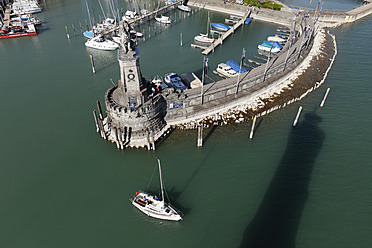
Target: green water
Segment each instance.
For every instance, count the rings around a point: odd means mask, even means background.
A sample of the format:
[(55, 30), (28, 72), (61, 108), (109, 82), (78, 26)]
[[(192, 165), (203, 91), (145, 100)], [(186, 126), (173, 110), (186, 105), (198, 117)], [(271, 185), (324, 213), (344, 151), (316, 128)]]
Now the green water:
[[(67, 40), (64, 26), (67, 25), (72, 36), (71, 23), (79, 28), (79, 21), (85, 22), (85, 1), (48, 1), (46, 10), (40, 15), (46, 22), (36, 37), (0, 40), (0, 107), (2, 136), (0, 140), (0, 247), (247, 247), (370, 247), (372, 243), (369, 229), (372, 218), (370, 209), (372, 188), (370, 159), (372, 134), (370, 127), (372, 113), (369, 69), (372, 65), (369, 27), (372, 23), (371, 17), (331, 30), (337, 37), (339, 53), (324, 85), (301, 101), (260, 119), (253, 140), (248, 140), (252, 122), (204, 130), (205, 139), (203, 149), (196, 148), (197, 130), (176, 131), (159, 145), (155, 152), (131, 149), (119, 151), (116, 146), (101, 139), (96, 132), (92, 114), (97, 99), (103, 101), (104, 94), (111, 84), (109, 79), (118, 80), (119, 74), (115, 52), (99, 52), (86, 49), (81, 35)], [(179, 73), (193, 71), (200, 73), (202, 58), (200, 51), (189, 47), (194, 35), (205, 30), (207, 12), (199, 11), (140, 45), (142, 70), (145, 77), (172, 71)], [(149, 218), (133, 207), (128, 200), (140, 189), (145, 189), (156, 162), (156, 157), (161, 159), (166, 187), (171, 202), (185, 214), (183, 221), (176, 223)], [(258, 43), (276, 31), (276, 25), (254, 21), (250, 26), (238, 31), (209, 57), (211, 70), (220, 62), (230, 59), (239, 60), (243, 46), (247, 49), (247, 57), (253, 56)], [(300, 104), (304, 107), (298, 126), (292, 129), (292, 123)], [(331, 88), (326, 104), (321, 110), (318, 106), (327, 87)], [(148, 191), (157, 193), (159, 187), (156, 173)], [(97, 74), (92, 74), (89, 58), (91, 52), (95, 58)], [(227, 16), (210, 12), (211, 20), (221, 21)], [(183, 35), (183, 48), (179, 44), (181, 31)]]

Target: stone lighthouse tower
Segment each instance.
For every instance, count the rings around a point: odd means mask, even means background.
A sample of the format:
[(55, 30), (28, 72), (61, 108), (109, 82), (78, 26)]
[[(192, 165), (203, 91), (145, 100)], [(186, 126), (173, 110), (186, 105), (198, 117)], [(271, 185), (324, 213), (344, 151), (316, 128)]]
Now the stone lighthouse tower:
[(105, 100), (107, 115), (104, 122), (107, 126), (105, 128), (107, 139), (117, 144), (118, 148), (131, 147), (146, 147), (149, 149), (155, 149), (155, 142), (163, 135), (166, 130), (166, 123), (164, 119), (166, 108), (166, 102), (160, 94), (155, 94), (141, 74), (139, 60), (139, 52), (135, 45), (133, 34), (130, 33), (130, 26), (125, 22), (121, 22), (119, 30), (121, 40), (120, 47), (117, 58), (120, 66), (120, 79), (117, 85), (110, 88), (105, 95)]

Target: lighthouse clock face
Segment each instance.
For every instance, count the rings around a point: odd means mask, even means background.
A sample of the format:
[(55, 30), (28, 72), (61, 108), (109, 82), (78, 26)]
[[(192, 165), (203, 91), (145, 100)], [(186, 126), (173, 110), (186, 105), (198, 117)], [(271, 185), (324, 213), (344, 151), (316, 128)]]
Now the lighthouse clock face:
[(130, 69), (128, 75), (127, 73), (127, 78), (129, 84), (131, 81), (135, 81), (135, 74), (134, 74), (132, 69)]

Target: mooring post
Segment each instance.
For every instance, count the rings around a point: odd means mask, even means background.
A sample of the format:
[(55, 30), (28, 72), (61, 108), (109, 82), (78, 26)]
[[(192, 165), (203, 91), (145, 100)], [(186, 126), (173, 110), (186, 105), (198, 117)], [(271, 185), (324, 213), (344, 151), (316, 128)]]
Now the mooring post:
[(93, 110), (93, 114), (95, 122), (96, 127), (96, 131), (98, 134), (99, 130), (100, 132), (98, 123), (97, 119), (96, 112), (97, 111)]
[(155, 147), (155, 140), (154, 131), (151, 132), (152, 142), (152, 150), (156, 151), (155, 150), (156, 148)]
[(98, 119), (98, 123), (100, 128), (101, 137), (104, 139), (106, 139), (107, 138), (105, 133), (103, 124), (101, 119)]
[(96, 73), (94, 63), (93, 56), (94, 55), (90, 54), (90, 59), (93, 73), (95, 74)]
[(72, 25), (71, 23), (74, 34), (74, 36), (76, 36), (76, 32), (73, 24)]
[(116, 145), (119, 150), (120, 148), (119, 141), (117, 128), (114, 128), (114, 130), (116, 141)]
[(253, 137), (255, 125), (256, 119), (256, 115), (253, 120), (253, 121), (250, 134), (249, 138), (252, 139)]
[(320, 105), (320, 107), (323, 107), (327, 97), (330, 90), (330, 88), (327, 88), (327, 90), (322, 101)]
[(302, 110), (302, 106), (300, 106), (297, 114), (293, 124), (293, 126), (294, 128), (297, 124), (300, 114)]
[(68, 39), (69, 39), (69, 35), (68, 31), (67, 26), (65, 26), (66, 34)]
[(100, 104), (100, 102), (101, 101), (97, 100), (97, 106), (99, 113), (99, 117), (102, 121), (103, 117), (102, 112)]
[(182, 35), (182, 31), (180, 34), (180, 46), (182, 47), (183, 46)]
[(198, 134), (197, 147), (202, 147), (203, 139), (203, 127), (204, 126), (200, 125), (198, 127)]

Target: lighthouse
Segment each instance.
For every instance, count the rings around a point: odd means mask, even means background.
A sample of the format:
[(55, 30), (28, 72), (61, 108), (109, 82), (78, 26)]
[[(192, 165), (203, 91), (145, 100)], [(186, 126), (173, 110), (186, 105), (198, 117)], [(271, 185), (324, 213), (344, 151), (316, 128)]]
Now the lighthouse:
[(123, 149), (126, 147), (145, 147), (148, 149), (155, 149), (155, 143), (164, 133), (168, 129), (164, 117), (166, 113), (166, 102), (160, 94), (156, 94), (156, 90), (151, 88), (150, 84), (142, 77), (139, 60), (140, 60), (139, 51), (135, 43), (135, 33), (130, 32), (131, 28), (126, 21), (120, 23), (119, 31), (120, 39), (120, 46), (117, 57), (120, 69), (120, 79), (117, 85), (112, 86), (105, 94), (105, 102), (107, 115), (103, 122), (105, 125), (105, 132), (107, 139), (115, 143), (119, 149)]

